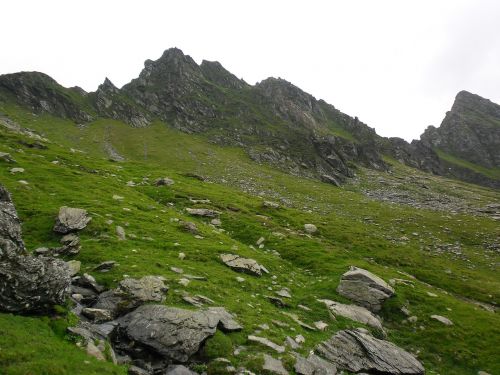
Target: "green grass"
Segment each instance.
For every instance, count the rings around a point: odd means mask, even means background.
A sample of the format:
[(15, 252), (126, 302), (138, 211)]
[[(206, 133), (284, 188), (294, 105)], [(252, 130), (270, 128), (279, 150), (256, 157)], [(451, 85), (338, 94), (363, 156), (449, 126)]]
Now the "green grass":
[(475, 164), (447, 153), (441, 150), (437, 149), (436, 148), (436, 152), (440, 158), (450, 163), (461, 167), (466, 168), (478, 173), (496, 180), (500, 179), (500, 168), (487, 168), (477, 164)]
[[(81, 234), (82, 251), (75, 259), (82, 261), (82, 271), (92, 273), (101, 284), (112, 287), (126, 275), (137, 277), (150, 274), (165, 276), (170, 287), (165, 304), (191, 309), (182, 299), (182, 291), (207, 296), (237, 315), (244, 328), (241, 332), (216, 337), (207, 343), (206, 354), (210, 358), (223, 351), (235, 366), (259, 367), (264, 347), (247, 342), (246, 337), (265, 322), (271, 327), (259, 334), (281, 344), (286, 336), (305, 335), (306, 343), (300, 352), (305, 353), (338, 330), (360, 325), (345, 319), (332, 320), (325, 308), (317, 299), (324, 298), (347, 302), (335, 292), (341, 274), (351, 265), (363, 267), (385, 278), (409, 278), (399, 272), (414, 275), (413, 286), (396, 285), (397, 296), (384, 307), (382, 314), (390, 339), (410, 351), (418, 353), (429, 374), (476, 374), (479, 369), (497, 374), (500, 370), (496, 352), (500, 327), (499, 315), (480, 309), (466, 298), (497, 305), (500, 299), (500, 280), (495, 265), (499, 259), (498, 253), (485, 250), (484, 243), (495, 243), (499, 235), (498, 223), (488, 218), (463, 214), (449, 215), (445, 213), (377, 202), (360, 193), (361, 188), (371, 182), (359, 171), (362, 184), (358, 187), (337, 188), (314, 180), (299, 179), (266, 166), (251, 162), (240, 148), (214, 146), (201, 137), (180, 133), (159, 122), (147, 128), (134, 129), (120, 122), (100, 119), (80, 129), (70, 122), (46, 116), (34, 116), (16, 106), (3, 105), (0, 110), (25, 126), (40, 132), (51, 141), (45, 149), (28, 148), (20, 143), (27, 137), (0, 129), (0, 151), (10, 153), (18, 161), (15, 165), (0, 161), (0, 180), (11, 192), (23, 225), (24, 238), (28, 248), (57, 245), (58, 237), (51, 231), (58, 208), (63, 205), (86, 208), (94, 218)], [(61, 334), (53, 318), (17, 317), (0, 313), (0, 374), (35, 374), (122, 373), (118, 367), (94, 361)], [(218, 253), (233, 252), (255, 259), (272, 272), (260, 278), (234, 273), (219, 261)], [(435, 177), (430, 183), (432, 187), (471, 199), (464, 191), (474, 190), (475, 205), (500, 200), (497, 192)], [(221, 210), (222, 232), (211, 226), (207, 220), (185, 216), (185, 207), (206, 207)], [(327, 332), (309, 332), (290, 320), (281, 311), (297, 314), (307, 324), (322, 320), (330, 324)], [(456, 259), (450, 254), (437, 255), (428, 250), (436, 243), (457, 243), (468, 260)], [(288, 287), (292, 295), (289, 308), (282, 310), (271, 304), (266, 297), (282, 287)], [(193, 281), (185, 288), (178, 284), (180, 276), (169, 270), (173, 266), (183, 268), (186, 273), (206, 276), (207, 281)], [(198, 239), (180, 229), (175, 219), (194, 221), (204, 239)], [(128, 160), (122, 163), (108, 162), (104, 148), (107, 141)], [(120, 265), (105, 274), (91, 272), (94, 266), (105, 260), (114, 260)], [(404, 324), (401, 306), (407, 306), (418, 319), (417, 325)], [(432, 314), (446, 315), (456, 324), (447, 328), (428, 318)], [(175, 180), (173, 187), (154, 187), (152, 181), (165, 175)], [(310, 237), (302, 232), (304, 223), (314, 223), (320, 229), (317, 235)], [(130, 237), (124, 242), (116, 238), (115, 225), (123, 226)], [(277, 201), (283, 206), (278, 209), (263, 208), (263, 199)], [(396, 166), (394, 174), (404, 176), (410, 172), (406, 167)], [(25, 168), (25, 173), (12, 175), (9, 171), (12, 166)], [(208, 178), (206, 183), (186, 175), (195, 172)], [(267, 239), (262, 250), (254, 244), (261, 235)], [(232, 355), (230, 348), (246, 346), (239, 356)], [(272, 319), (289, 323), (288, 329), (273, 325)], [(211, 200), (206, 204), (193, 204), (189, 198)], [(313, 311), (305, 313), (298, 304), (308, 305)], [(126, 181), (135, 181), (139, 186), (127, 188)], [(114, 193), (124, 197), (123, 201), (113, 200)], [(186, 253), (186, 260), (179, 260), (178, 252)], [(428, 297), (427, 290), (437, 294), (439, 298)], [(235, 276), (243, 276), (246, 282), (238, 283)]]

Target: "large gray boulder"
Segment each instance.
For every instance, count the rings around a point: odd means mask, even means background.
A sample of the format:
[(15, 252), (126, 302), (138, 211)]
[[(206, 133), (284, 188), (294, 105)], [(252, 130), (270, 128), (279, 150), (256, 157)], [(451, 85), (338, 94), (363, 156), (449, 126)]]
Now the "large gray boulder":
[(194, 311), (160, 305), (143, 305), (118, 320), (118, 326), (115, 333), (115, 342), (118, 349), (127, 353), (132, 356), (144, 357), (145, 351), (150, 355), (155, 355), (165, 361), (170, 362), (186, 363), (195, 354), (199, 351), (200, 347), (205, 340), (213, 335), (220, 324), (220, 314), (216, 312), (209, 312), (205, 310)]
[(383, 302), (394, 295), (394, 289), (379, 277), (366, 270), (355, 267), (351, 267), (350, 270), (342, 275), (337, 291), (341, 295), (351, 300), (357, 304), (364, 307), (373, 312), (377, 312), (381, 310)]
[(329, 339), (321, 343), (315, 348), (316, 352), (327, 360), (335, 364), (337, 368), (346, 370), (356, 373), (363, 372), (392, 375), (420, 375), (426, 373), (421, 363), (409, 353), (393, 344), (387, 341), (377, 339), (372, 336), (365, 329), (342, 330)]
[(295, 372), (300, 375), (337, 375), (337, 370), (334, 364), (312, 353), (306, 358), (302, 357), (296, 353), (295, 355), (296, 361), (294, 367)]
[(71, 280), (69, 267), (61, 260), (45, 257), (33, 257), (27, 254), (21, 235), (21, 225), (9, 193), (4, 187), (0, 185), (0, 310), (15, 313), (36, 313), (48, 311), (56, 304), (63, 304), (68, 294)]
[(60, 208), (58, 216), (53, 230), (58, 233), (66, 234), (72, 232), (84, 229), (91, 219), (88, 215), (86, 210), (78, 208), (73, 208), (64, 206)]

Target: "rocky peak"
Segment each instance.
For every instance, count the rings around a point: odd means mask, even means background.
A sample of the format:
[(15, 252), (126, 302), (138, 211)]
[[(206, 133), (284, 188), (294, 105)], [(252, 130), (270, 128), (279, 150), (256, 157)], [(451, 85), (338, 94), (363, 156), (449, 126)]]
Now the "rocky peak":
[(239, 79), (234, 75), (225, 69), (219, 62), (215, 61), (211, 61), (203, 60), (200, 66), (201, 69), (205, 78), (210, 81), (220, 86), (227, 88), (241, 89), (242, 88), (248, 86), (244, 81)]
[(162, 83), (169, 81), (175, 81), (181, 78), (189, 78), (201, 76), (201, 72), (199, 67), (193, 59), (189, 55), (185, 55), (179, 48), (171, 48), (166, 50), (157, 61), (146, 60), (144, 64), (145, 66), (139, 77), (140, 79), (147, 80), (163, 81)]
[(118, 93), (119, 91), (119, 89), (106, 77), (103, 83), (98, 87), (98, 91), (102, 91), (110, 93)]
[(421, 141), (426, 145), (432, 148), (438, 149), (454, 157), (488, 168), (500, 166), (500, 106), (484, 98), (466, 91), (461, 91), (457, 95), (451, 109), (446, 115), (440, 127), (429, 126), (421, 136)]

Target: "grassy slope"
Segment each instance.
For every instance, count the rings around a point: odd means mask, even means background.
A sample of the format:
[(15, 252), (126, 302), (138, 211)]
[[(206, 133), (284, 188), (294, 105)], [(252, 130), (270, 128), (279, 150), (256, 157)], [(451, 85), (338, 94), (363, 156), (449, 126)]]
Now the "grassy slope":
[[(83, 247), (77, 258), (88, 272), (101, 261), (113, 259), (120, 265), (107, 274), (94, 274), (101, 283), (112, 286), (126, 274), (135, 277), (151, 274), (164, 275), (170, 282), (167, 304), (190, 308), (181, 300), (181, 290), (208, 296), (238, 315), (245, 328), (243, 332), (229, 335), (232, 346), (246, 345), (242, 355), (235, 357), (227, 353), (220, 337), (208, 343), (208, 356), (228, 356), (234, 363), (254, 367), (260, 362), (254, 356), (265, 348), (246, 343), (246, 337), (262, 323), (268, 323), (272, 329), (260, 333), (279, 343), (288, 335), (303, 334), (306, 338), (305, 352), (317, 342), (329, 336), (338, 329), (356, 325), (344, 319), (332, 320), (316, 297), (344, 301), (335, 291), (340, 276), (351, 264), (366, 268), (385, 278), (409, 278), (398, 272), (408, 272), (418, 278), (412, 285), (396, 285), (397, 295), (382, 311), (390, 339), (419, 355), (430, 374), (475, 374), (479, 369), (495, 373), (500, 372), (496, 349), (500, 331), (499, 317), (457, 297), (465, 297), (491, 303), (500, 300), (500, 279), (491, 264), (498, 262), (498, 255), (484, 252), (483, 240), (494, 241), (498, 236), (498, 224), (489, 219), (464, 215), (451, 215), (370, 201), (359, 193), (309, 180), (300, 180), (248, 161), (241, 150), (215, 147), (194, 136), (186, 136), (160, 124), (144, 129), (133, 129), (118, 122), (101, 120), (81, 130), (68, 122), (47, 117), (34, 117), (14, 107), (0, 109), (26, 126), (43, 131), (52, 142), (47, 150), (31, 149), (17, 143), (24, 137), (0, 130), (0, 151), (10, 152), (25, 171), (21, 176), (9, 173), (10, 165), (0, 161), (0, 180), (11, 191), (22, 221), (25, 240), (29, 248), (56, 245), (58, 238), (51, 230), (56, 212), (61, 205), (84, 207), (92, 213), (93, 221), (81, 235)], [(99, 364), (84, 355), (74, 344), (67, 342), (53, 320), (17, 317), (3, 314), (0, 318), (0, 369), (7, 374), (31, 374), (50, 373), (57, 366), (66, 374), (89, 374), (91, 365), (101, 374), (121, 373), (108, 364)], [(292, 322), (264, 298), (278, 288), (268, 275), (258, 279), (247, 275), (244, 283), (236, 283), (236, 275), (217, 260), (217, 253), (233, 252), (256, 259), (270, 270), (279, 285), (289, 287), (293, 297), (288, 311), (298, 314), (307, 324), (321, 319), (331, 324), (326, 332), (309, 332)], [(195, 206), (190, 198), (209, 198), (212, 203), (200, 206), (220, 209), (224, 232), (217, 231), (204, 220), (187, 218), (182, 209)], [(475, 266), (447, 255), (433, 256), (421, 249), (437, 240), (448, 243), (461, 242), (463, 251)], [(177, 181), (172, 188), (156, 188), (149, 184), (132, 188), (124, 186), (129, 179), (139, 183), (147, 176), (150, 180), (166, 175)], [(177, 284), (180, 276), (170, 271), (171, 266), (181, 267), (188, 273), (207, 276), (208, 282), (192, 281), (186, 289)], [(173, 218), (195, 221), (205, 239), (197, 239), (179, 229)], [(103, 145), (105, 139), (130, 161), (118, 164), (106, 161)], [(290, 207), (276, 210), (264, 209), (259, 196), (288, 203)], [(418, 318), (417, 325), (405, 324), (399, 308), (405, 304)], [(319, 226), (319, 235), (309, 238), (300, 229), (308, 221)], [(449, 328), (428, 318), (432, 313), (449, 317), (456, 324)], [(118, 242), (114, 225), (125, 226), (127, 233), (138, 237)], [(183, 176), (184, 172), (197, 172), (217, 183), (203, 182)], [(484, 201), (498, 200), (498, 195), (484, 189), (476, 189)], [(249, 247), (261, 236), (266, 237), (266, 247), (255, 250)], [(278, 328), (271, 323), (272, 319), (287, 321), (291, 328)], [(47, 360), (45, 346), (58, 349)], [(296, 307), (300, 303), (314, 310), (308, 313)], [(440, 179), (439, 184), (443, 190), (452, 182)], [(188, 254), (184, 262), (178, 259), (179, 250)], [(123, 196), (123, 201), (112, 200), (113, 193)], [(439, 294), (438, 298), (428, 297), (427, 290)], [(29, 344), (34, 352), (33, 356), (26, 355)], [(70, 152), (70, 146), (87, 152)], [(408, 241), (396, 241), (402, 236), (410, 237)], [(281, 239), (272, 233), (283, 233), (285, 238)], [(29, 185), (19, 184), (20, 179), (28, 181)], [(83, 358), (91, 364), (82, 364)]]
[(500, 168), (487, 168), (470, 162), (462, 159), (438, 149), (435, 149), (436, 152), (440, 158), (448, 162), (464, 168), (466, 168), (483, 175), (496, 180), (500, 179)]

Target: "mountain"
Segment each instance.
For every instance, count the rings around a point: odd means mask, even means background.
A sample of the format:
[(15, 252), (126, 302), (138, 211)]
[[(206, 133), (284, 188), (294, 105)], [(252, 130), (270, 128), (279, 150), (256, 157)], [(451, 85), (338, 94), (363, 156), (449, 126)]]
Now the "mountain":
[(70, 119), (79, 124), (88, 123), (98, 118), (110, 118), (126, 122), (133, 127), (145, 127), (156, 121), (162, 121), (188, 134), (201, 134), (217, 144), (242, 147), (255, 162), (270, 164), (297, 176), (316, 178), (338, 185), (354, 175), (358, 166), (387, 171), (390, 167), (384, 159), (387, 155), (408, 165), (436, 174), (457, 178), (491, 187), (500, 187), (498, 121), (498, 105), (474, 95), (463, 92), (458, 94), (455, 103), (439, 128), (429, 127), (418, 141), (408, 143), (400, 139), (379, 137), (374, 130), (358, 120), (339, 111), (334, 106), (316, 98), (283, 79), (269, 78), (252, 86), (234, 76), (218, 62), (203, 61), (200, 65), (179, 49), (173, 48), (165, 51), (157, 61), (147, 60), (139, 76), (119, 90), (107, 77), (94, 93), (86, 93), (77, 88), (66, 89), (45, 74), (33, 72), (0, 76), (0, 91), (3, 95), (38, 112), (43, 112)]
[[(282, 79), (270, 78), (251, 86), (214, 62), (196, 63), (176, 48), (147, 63), (139, 77), (120, 89), (107, 79), (93, 92), (63, 87), (43, 73), (25, 72), (0, 76), (0, 374), (123, 375), (323, 374), (356, 373), (396, 375), (500, 373), (498, 360), (500, 285), (498, 276), (500, 191), (441, 176), (460, 170), (494, 181), (494, 167), (485, 167), (428, 142), (379, 137), (372, 128)], [(481, 118), (490, 119), (490, 111), (480, 107)]]

